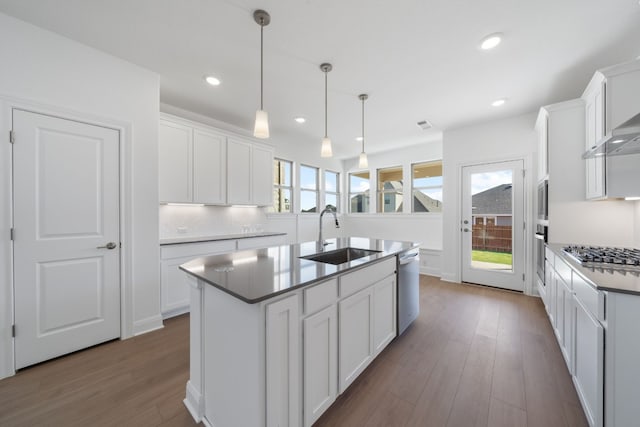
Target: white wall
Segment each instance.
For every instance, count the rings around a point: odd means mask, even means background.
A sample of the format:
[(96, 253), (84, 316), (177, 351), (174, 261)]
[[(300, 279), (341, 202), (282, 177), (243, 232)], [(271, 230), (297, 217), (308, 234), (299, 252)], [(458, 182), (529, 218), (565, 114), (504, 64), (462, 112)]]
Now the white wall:
[(636, 201), (638, 202), (635, 202), (635, 210), (634, 231), (634, 245), (632, 245), (636, 248), (640, 248), (640, 201)]
[[(534, 131), (535, 113), (479, 124), (444, 132), (443, 141), (444, 174), (443, 227), (442, 279), (457, 282), (461, 280), (460, 235), (461, 171), (463, 166), (505, 160), (524, 159), (528, 177), (532, 177), (535, 172), (532, 162), (536, 141), (536, 135)], [(531, 192), (527, 191), (525, 205), (527, 207), (525, 219), (531, 228), (533, 217)], [(526, 273), (528, 278), (532, 278), (532, 257), (530, 249), (526, 255), (528, 268)], [(526, 235), (534, 234), (530, 227)], [(530, 245), (530, 241), (525, 241), (526, 248)], [(527, 286), (531, 289), (530, 279)], [(525, 188), (530, 188), (525, 181)]]
[[(123, 334), (127, 336), (161, 326), (159, 284), (157, 145), (159, 98), (159, 79), (156, 74), (73, 41), (2, 14), (0, 14), (0, 55), (3, 59), (0, 69), (0, 95), (5, 107), (0, 124), (0, 133), (3, 137), (0, 152), (2, 167), (0, 174), (0, 235), (7, 236), (10, 225), (10, 151), (5, 139), (10, 127), (10, 117), (6, 109), (15, 102), (34, 106), (36, 110), (52, 110), (89, 121), (109, 123), (124, 129), (125, 162), (124, 167), (125, 181), (124, 251), (126, 255), (124, 292), (126, 309)], [(13, 368), (11, 331), (12, 311), (10, 243), (3, 237), (0, 252), (0, 377), (11, 374)]]

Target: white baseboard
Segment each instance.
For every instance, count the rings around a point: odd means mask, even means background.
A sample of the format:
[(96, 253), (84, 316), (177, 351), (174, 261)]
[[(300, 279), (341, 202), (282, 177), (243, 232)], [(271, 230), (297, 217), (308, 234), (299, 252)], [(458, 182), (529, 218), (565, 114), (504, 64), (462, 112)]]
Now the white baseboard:
[(442, 250), (421, 248), (420, 251), (420, 273), (423, 274), (439, 277), (441, 276), (441, 258)]
[(165, 320), (169, 318), (181, 315), (190, 312), (190, 305), (186, 305), (188, 306), (172, 310), (162, 313), (162, 317), (164, 321)]
[(195, 421), (196, 423), (203, 422), (204, 424), (204, 412), (203, 397), (199, 391), (191, 384), (191, 381), (188, 381), (186, 387), (186, 395), (183, 401), (184, 404)]
[(135, 336), (153, 331), (164, 327), (163, 322), (162, 316), (158, 314), (141, 320), (135, 321), (133, 325), (133, 335)]
[(441, 277), (441, 280), (449, 282), (454, 282), (458, 283), (459, 281), (455, 273), (442, 273), (440, 277)]

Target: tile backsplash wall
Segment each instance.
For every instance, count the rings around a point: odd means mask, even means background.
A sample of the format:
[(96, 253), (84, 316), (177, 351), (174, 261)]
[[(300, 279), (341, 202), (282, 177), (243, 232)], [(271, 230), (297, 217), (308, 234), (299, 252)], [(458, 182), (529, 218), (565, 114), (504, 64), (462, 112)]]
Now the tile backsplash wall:
[(208, 236), (213, 235), (236, 234), (247, 232), (256, 232), (265, 230), (266, 221), (265, 208), (247, 207), (194, 206), (159, 205), (159, 239), (192, 236)]

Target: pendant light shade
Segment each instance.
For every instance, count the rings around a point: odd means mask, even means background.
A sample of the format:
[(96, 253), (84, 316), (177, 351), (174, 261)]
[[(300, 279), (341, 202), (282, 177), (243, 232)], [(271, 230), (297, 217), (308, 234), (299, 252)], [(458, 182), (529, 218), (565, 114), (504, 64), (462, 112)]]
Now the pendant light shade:
[(327, 103), (327, 75), (332, 69), (332, 65), (328, 63), (322, 63), (320, 69), (325, 73), (325, 134), (322, 140), (321, 151), (321, 157), (332, 157), (332, 146), (331, 141), (328, 137), (327, 126), (328, 117), (327, 110), (328, 101)]
[(359, 157), (359, 168), (368, 168), (368, 161), (367, 156), (365, 152), (365, 131), (364, 122), (365, 124), (364, 106), (365, 100), (369, 99), (367, 94), (362, 94), (358, 96), (362, 103), (362, 135), (361, 133), (362, 141), (362, 151)]
[(255, 22), (259, 24), (261, 28), (260, 33), (260, 108), (256, 113), (254, 129), (254, 137), (264, 139), (269, 138), (269, 131), (268, 114), (263, 107), (263, 32), (264, 26), (269, 25), (270, 21), (270, 16), (265, 10), (255, 10), (253, 14)]

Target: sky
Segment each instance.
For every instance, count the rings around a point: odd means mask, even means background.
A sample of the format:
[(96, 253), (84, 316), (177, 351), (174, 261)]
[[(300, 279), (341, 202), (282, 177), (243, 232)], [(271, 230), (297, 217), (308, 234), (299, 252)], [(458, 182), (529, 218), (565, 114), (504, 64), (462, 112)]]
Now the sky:
[(500, 171), (483, 173), (471, 174), (471, 193), (473, 195), (502, 184), (512, 184), (512, 169)]

